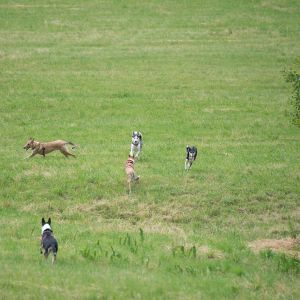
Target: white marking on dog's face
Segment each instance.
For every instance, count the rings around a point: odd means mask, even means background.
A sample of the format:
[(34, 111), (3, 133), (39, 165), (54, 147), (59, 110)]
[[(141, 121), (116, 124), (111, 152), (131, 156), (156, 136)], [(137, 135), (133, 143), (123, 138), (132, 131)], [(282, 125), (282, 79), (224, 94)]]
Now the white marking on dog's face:
[(195, 152), (189, 152), (189, 160), (194, 160), (195, 154)]
[(44, 231), (48, 229), (51, 230), (52, 230), (50, 225), (47, 223), (43, 225), (42, 228), (42, 235)]
[(136, 146), (139, 144), (140, 140), (138, 136), (133, 136), (132, 139), (132, 144), (134, 144)]

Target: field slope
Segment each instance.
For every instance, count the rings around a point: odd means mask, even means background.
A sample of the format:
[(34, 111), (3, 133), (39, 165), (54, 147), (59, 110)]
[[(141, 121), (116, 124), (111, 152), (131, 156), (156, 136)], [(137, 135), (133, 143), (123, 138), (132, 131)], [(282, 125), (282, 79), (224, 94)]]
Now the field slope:
[[(198, 1), (105, 1), (62, 0), (40, 1), (34, 0), (0, 1), (0, 261), (0, 299), (300, 299), (300, 240), (300, 130), (291, 124), (288, 115), (291, 87), (284, 80), (282, 71), (291, 67), (299, 58), (300, 24), (300, 2), (291, 0), (237, 1), (208, 0)], [(67, 159), (58, 152), (28, 159), (23, 147), (29, 136), (41, 141), (63, 139), (77, 143), (76, 157)], [(126, 190), (124, 164), (130, 149), (131, 130), (141, 130), (144, 137), (143, 153), (135, 168), (141, 178), (130, 196)], [(42, 217), (52, 217), (54, 233), (59, 243), (58, 263), (54, 267), (39, 254), (40, 222)], [(198, 157), (189, 174), (184, 172), (185, 148), (187, 144), (198, 146)]]

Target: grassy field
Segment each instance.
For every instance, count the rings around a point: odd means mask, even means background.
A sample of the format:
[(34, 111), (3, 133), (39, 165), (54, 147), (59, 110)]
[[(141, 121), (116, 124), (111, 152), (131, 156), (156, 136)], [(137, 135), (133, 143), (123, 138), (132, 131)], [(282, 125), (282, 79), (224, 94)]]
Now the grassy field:
[[(254, 252), (249, 243), (269, 239), (277, 243), (300, 234), (300, 130), (292, 125), (287, 115), (291, 90), (281, 74), (299, 59), (300, 27), (299, 23), (300, 3), (292, 0), (238, 1), (207, 0), (195, 1), (57, 1), (0, 1), (0, 126), (1, 130), (0, 169), (0, 299), (300, 299), (300, 245), (286, 251), (263, 250)], [(80, 146), (75, 150), (76, 158), (67, 159), (58, 153), (26, 160), (23, 146), (30, 136), (42, 141), (61, 139), (70, 140)], [(144, 139), (143, 153), (135, 168), (142, 179), (127, 196), (124, 166), (129, 150), (132, 129), (142, 131)], [(59, 243), (58, 263), (54, 267), (39, 254), (40, 222), (42, 217), (52, 217), (54, 233)], [(189, 174), (184, 172), (185, 148), (187, 144), (198, 146), (198, 157)]]

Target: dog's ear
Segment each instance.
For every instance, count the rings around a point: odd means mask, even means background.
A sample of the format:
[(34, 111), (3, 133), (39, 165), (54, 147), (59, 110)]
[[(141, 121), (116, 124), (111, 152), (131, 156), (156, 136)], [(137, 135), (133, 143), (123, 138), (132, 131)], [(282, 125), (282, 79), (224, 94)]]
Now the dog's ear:
[(46, 223), (44, 218), (43, 217), (41, 223), (42, 221), (42, 226), (46, 224), (44, 223)]
[(50, 226), (51, 224), (51, 218), (48, 218), (47, 224), (48, 223)]

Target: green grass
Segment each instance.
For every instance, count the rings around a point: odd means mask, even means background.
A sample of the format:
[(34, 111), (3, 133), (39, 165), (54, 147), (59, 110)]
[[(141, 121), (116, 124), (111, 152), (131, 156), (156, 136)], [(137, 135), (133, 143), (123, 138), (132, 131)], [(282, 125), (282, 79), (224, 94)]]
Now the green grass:
[[(281, 73), (299, 58), (300, 27), (299, 23), (300, 3), (296, 1), (65, 1), (0, 1), (0, 127), (1, 131), (0, 168), (0, 298), (9, 299), (293, 299), (299, 299), (299, 261), (287, 255), (268, 251), (256, 255), (248, 246), (248, 242), (258, 239), (300, 236), (299, 184), (300, 146), (299, 128), (292, 125), (287, 114), (291, 90)], [(59, 152), (25, 161), (23, 146), (30, 136), (42, 141), (66, 139), (79, 145), (75, 158), (66, 159)], [(131, 130), (142, 130), (145, 148), (135, 168), (142, 178), (129, 197), (126, 192), (124, 164), (130, 149)], [(40, 219), (52, 217), (54, 233), (60, 245), (57, 264), (53, 267), (39, 255)], [(197, 145), (199, 157), (188, 174), (183, 171), (186, 144)]]

